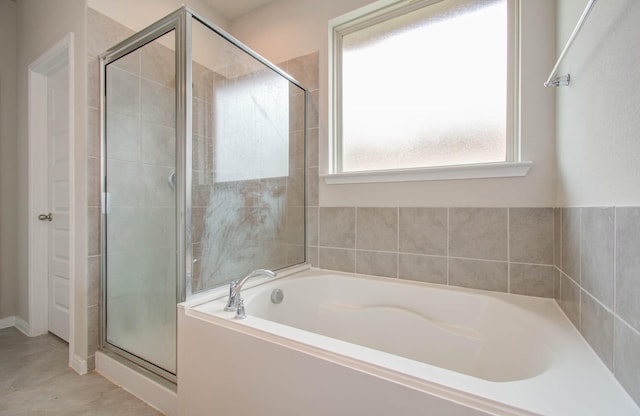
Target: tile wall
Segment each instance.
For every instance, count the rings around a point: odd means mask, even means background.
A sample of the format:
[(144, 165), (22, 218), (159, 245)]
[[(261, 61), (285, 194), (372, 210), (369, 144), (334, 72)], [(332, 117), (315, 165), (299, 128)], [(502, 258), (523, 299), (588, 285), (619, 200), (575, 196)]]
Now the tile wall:
[(308, 209), (308, 240), (311, 263), (321, 268), (504, 292), (554, 298), (553, 247), (554, 225), (554, 211), (550, 208), (437, 208), (415, 207), (385, 208), (365, 207), (319, 207)]
[(579, 208), (555, 208), (556, 258), (555, 266), (557, 302), (589, 344), (638, 404), (640, 404), (640, 207), (583, 207)]

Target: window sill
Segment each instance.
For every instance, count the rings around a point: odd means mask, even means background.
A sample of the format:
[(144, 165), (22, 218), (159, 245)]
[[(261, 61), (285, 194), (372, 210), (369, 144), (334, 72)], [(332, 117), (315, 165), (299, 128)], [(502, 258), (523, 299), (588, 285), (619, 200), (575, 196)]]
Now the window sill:
[(479, 179), (486, 178), (517, 177), (526, 176), (532, 165), (532, 161), (506, 162), (479, 164), (421, 168), (375, 171), (350, 172), (321, 175), (327, 185), (342, 184), (375, 183), (404, 182), (441, 180)]

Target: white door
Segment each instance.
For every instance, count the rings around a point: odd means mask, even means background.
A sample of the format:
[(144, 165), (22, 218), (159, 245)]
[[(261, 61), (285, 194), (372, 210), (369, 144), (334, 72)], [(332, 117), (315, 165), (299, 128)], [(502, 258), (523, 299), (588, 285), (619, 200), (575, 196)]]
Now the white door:
[(70, 133), (69, 124), (68, 65), (67, 63), (47, 77), (47, 102), (48, 182), (48, 199), (50, 216), (43, 221), (49, 221), (48, 244), (48, 266), (49, 304), (48, 323), (49, 331), (68, 342), (69, 338), (70, 254), (70, 224), (69, 153)]

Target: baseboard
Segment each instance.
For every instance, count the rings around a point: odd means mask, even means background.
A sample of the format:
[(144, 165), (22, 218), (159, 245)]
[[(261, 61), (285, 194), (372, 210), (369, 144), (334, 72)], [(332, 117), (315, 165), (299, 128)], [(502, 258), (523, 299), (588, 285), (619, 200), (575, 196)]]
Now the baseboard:
[(21, 318), (16, 316), (15, 319), (15, 327), (20, 331), (27, 336), (32, 336), (31, 333), (30, 325), (25, 321)]
[(80, 375), (83, 375), (88, 373), (88, 363), (87, 361), (82, 359), (76, 355), (75, 355), (71, 358), (70, 363), (70, 367)]
[(95, 355), (95, 359), (96, 371), (111, 381), (145, 402), (165, 415), (172, 416), (177, 415), (177, 395), (176, 391), (152, 379), (147, 377), (119, 361), (110, 355), (98, 351)]
[(11, 316), (7, 317), (0, 319), (0, 330), (3, 329), (15, 326), (16, 317), (14, 316)]

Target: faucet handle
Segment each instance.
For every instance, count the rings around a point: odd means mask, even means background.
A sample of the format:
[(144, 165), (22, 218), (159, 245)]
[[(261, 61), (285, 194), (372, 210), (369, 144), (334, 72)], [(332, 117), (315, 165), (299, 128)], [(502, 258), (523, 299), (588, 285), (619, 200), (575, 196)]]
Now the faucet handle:
[(237, 304), (236, 314), (234, 318), (235, 319), (245, 319), (246, 317), (245, 309), (244, 305), (244, 301), (241, 296), (238, 295)]
[(233, 311), (237, 309), (237, 295), (234, 293), (236, 288), (238, 284), (238, 280), (234, 280), (230, 282), (229, 291), (229, 297), (226, 305), (224, 309), (226, 311)]

